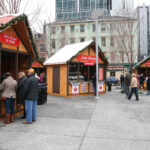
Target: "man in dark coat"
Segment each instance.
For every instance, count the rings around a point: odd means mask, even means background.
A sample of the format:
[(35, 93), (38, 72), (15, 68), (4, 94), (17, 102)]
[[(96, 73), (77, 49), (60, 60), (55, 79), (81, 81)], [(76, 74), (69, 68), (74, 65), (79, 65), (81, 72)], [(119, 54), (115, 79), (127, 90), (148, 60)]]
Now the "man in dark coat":
[(130, 71), (127, 71), (125, 76), (124, 79), (125, 93), (128, 98), (129, 96), (129, 89), (131, 81), (131, 76), (129, 72)]
[(38, 80), (35, 76), (34, 73), (35, 73), (34, 69), (30, 68), (28, 71), (28, 78), (26, 79), (25, 86), (25, 103), (26, 117), (26, 121), (23, 121), (23, 124), (31, 124), (31, 123), (36, 121), (36, 111), (37, 107), (38, 93)]
[(19, 72), (19, 78), (17, 90), (17, 103), (24, 106), (24, 113), (22, 117), (20, 118), (22, 119), (26, 117), (25, 110), (25, 92), (24, 94), (25, 90), (25, 85), (26, 77), (24, 72)]
[(148, 95), (150, 95), (150, 75), (147, 80), (147, 85)]
[(140, 76), (140, 89), (142, 90), (143, 89), (144, 91), (144, 77), (142, 73)]
[(120, 76), (121, 89), (124, 89), (124, 75), (123, 72)]
[(96, 97), (96, 74), (94, 73), (92, 77), (92, 82), (94, 90), (95, 95)]

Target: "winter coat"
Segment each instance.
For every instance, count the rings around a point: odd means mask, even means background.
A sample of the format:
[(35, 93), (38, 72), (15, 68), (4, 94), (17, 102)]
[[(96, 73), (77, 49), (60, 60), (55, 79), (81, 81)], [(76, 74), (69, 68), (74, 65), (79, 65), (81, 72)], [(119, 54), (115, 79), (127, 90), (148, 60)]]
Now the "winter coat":
[(126, 74), (124, 78), (124, 82), (125, 86), (130, 86), (131, 80), (131, 75), (130, 74)]
[(138, 83), (136, 77), (132, 77), (131, 84), (131, 86), (132, 88), (137, 87)]
[(18, 83), (17, 92), (17, 103), (20, 104), (24, 104), (25, 96), (25, 82), (27, 78), (24, 76), (23, 77), (19, 79)]
[(16, 98), (17, 83), (17, 81), (15, 80), (10, 76), (8, 77), (7, 78), (3, 80), (2, 84), (0, 86), (0, 90), (3, 90), (1, 97), (12, 98), (10, 97), (15, 98)]
[(25, 100), (28, 100), (33, 101), (38, 99), (38, 80), (34, 75), (30, 75), (26, 80), (25, 85)]
[(147, 90), (150, 90), (150, 76), (147, 80)]

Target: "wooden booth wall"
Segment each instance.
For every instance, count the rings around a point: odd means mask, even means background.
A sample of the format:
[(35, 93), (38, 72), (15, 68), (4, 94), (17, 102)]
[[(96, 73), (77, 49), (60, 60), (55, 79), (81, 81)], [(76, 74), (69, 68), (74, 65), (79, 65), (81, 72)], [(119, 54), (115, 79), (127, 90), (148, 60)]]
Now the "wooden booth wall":
[[(67, 96), (67, 65), (65, 64), (63, 65), (59, 65), (47, 66), (47, 81), (48, 85), (47, 86), (47, 90), (49, 94), (57, 94), (55, 95), (59, 94), (57, 95)], [(59, 69), (59, 73), (56, 74), (56, 71), (54, 70)], [(57, 89), (57, 91), (54, 91), (54, 89)], [(55, 85), (56, 87), (56, 88), (54, 87)]]

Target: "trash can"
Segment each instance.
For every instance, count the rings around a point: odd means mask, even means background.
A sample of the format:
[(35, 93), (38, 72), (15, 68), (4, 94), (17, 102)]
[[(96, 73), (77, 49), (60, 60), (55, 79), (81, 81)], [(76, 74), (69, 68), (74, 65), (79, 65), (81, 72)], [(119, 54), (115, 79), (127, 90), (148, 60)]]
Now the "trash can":
[(38, 105), (39, 105), (43, 104), (47, 102), (47, 84), (45, 83), (39, 83), (38, 90)]
[(111, 88), (112, 84), (110, 83), (108, 83), (108, 91), (111, 91)]

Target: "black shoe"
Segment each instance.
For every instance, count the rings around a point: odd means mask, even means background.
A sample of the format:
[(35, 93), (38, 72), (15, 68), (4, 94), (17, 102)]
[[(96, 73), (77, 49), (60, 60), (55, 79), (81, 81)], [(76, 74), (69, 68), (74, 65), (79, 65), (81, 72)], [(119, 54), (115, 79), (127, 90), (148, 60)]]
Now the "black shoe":
[(23, 116), (21, 117), (19, 118), (21, 119), (25, 119), (27, 117)]
[(136, 101), (139, 101), (139, 99), (136, 99)]

